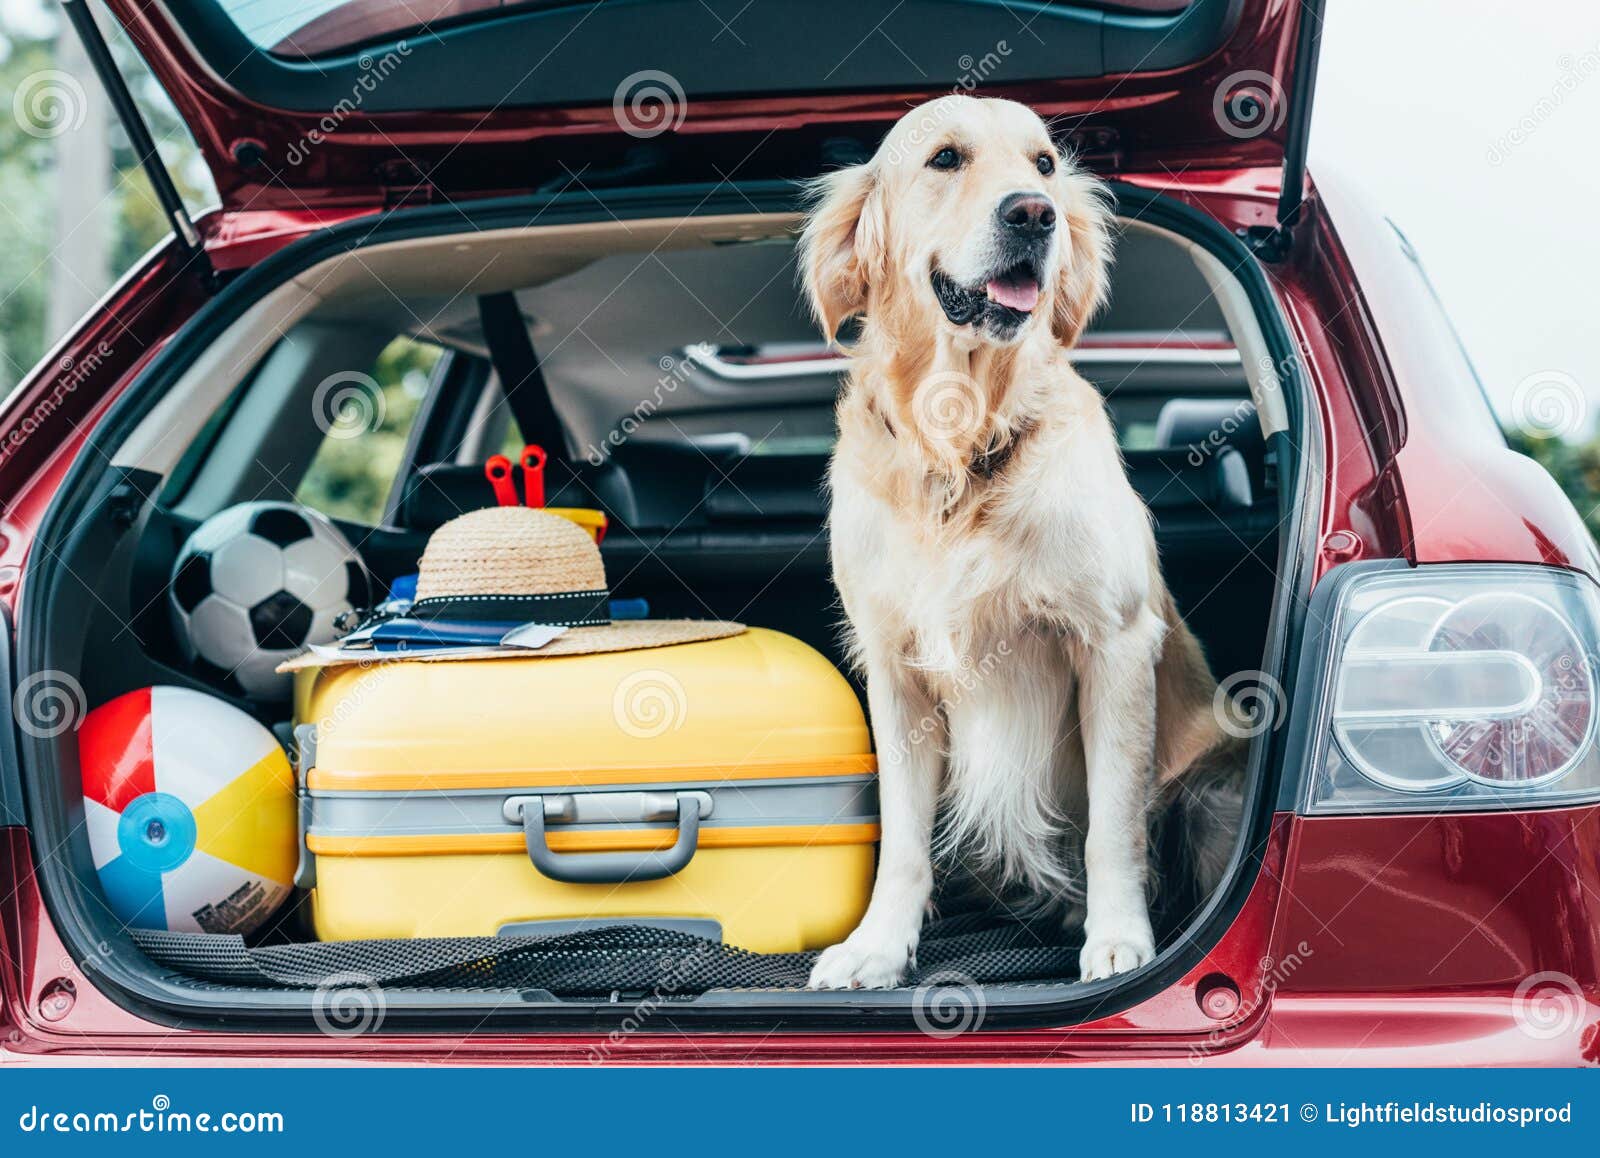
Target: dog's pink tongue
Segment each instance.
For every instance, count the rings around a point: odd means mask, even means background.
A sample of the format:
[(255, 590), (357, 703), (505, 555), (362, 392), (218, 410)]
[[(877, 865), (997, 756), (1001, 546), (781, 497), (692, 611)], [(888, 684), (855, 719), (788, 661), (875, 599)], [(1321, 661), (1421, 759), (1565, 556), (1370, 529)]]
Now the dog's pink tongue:
[(1003, 306), (1023, 312), (1031, 312), (1036, 306), (1040, 293), (1038, 283), (1031, 278), (1012, 280), (993, 279), (988, 282), (986, 288), (988, 298)]

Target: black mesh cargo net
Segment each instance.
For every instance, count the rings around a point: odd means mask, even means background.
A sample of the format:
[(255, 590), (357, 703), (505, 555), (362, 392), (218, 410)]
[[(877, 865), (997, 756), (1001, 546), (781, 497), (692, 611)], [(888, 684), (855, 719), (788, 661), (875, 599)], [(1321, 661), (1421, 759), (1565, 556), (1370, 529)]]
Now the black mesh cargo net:
[[(688, 996), (714, 989), (803, 988), (817, 952), (759, 954), (677, 931), (621, 924), (556, 935), (298, 943), (249, 947), (241, 936), (133, 931), (133, 939), (154, 962), (187, 977), (216, 984), (262, 988), (318, 989), (336, 977), (358, 975), (364, 983), (386, 988), (463, 991), (536, 990), (571, 997), (660, 990)], [(967, 914), (934, 921), (925, 927), (908, 986), (946, 981), (956, 975), (969, 984), (1073, 979), (1077, 976), (1080, 941), (1057, 920), (1017, 920), (985, 914)]]

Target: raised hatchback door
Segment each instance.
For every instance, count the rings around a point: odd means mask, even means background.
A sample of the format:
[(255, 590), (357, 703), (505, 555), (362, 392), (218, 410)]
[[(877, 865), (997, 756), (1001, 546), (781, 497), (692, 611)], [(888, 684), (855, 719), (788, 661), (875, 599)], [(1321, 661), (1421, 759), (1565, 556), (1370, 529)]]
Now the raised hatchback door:
[(1078, 4), (1003, 0), (608, 0), (580, 4), (545, 0), (106, 0), (192, 127), (227, 208), (290, 208), (468, 196), (582, 183), (673, 181), (804, 174), (838, 158), (839, 140), (871, 141), (911, 103), (955, 90), (1013, 97), (1052, 117), (1102, 171), (1277, 165), (1290, 150), (1294, 86), (1310, 77), (1304, 22), (1319, 23), (1320, 0), (1111, 0)]

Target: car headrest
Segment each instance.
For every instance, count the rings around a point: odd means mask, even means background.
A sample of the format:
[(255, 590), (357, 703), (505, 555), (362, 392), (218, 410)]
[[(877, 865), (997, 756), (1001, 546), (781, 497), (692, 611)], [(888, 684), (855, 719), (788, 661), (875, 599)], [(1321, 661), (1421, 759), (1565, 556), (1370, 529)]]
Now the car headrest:
[[(409, 530), (431, 532), (450, 519), (467, 512), (496, 505), (496, 498), (481, 465), (440, 463), (421, 467), (408, 481), (398, 512), (398, 524)], [(627, 524), (631, 508), (625, 481), (615, 467), (565, 463), (551, 459), (546, 466), (546, 505), (556, 507), (583, 507), (599, 509)], [(520, 471), (513, 476), (520, 493)]]
[(1124, 456), (1130, 481), (1152, 511), (1201, 507), (1213, 510), (1251, 507), (1254, 496), (1247, 463), (1238, 451), (1227, 445), (1207, 451), (1187, 448), (1164, 448), (1126, 452)]
[[(694, 446), (640, 443), (600, 466), (549, 462), (546, 473), (546, 501), (549, 506), (593, 507), (605, 511), (615, 523), (638, 530), (792, 522), (822, 525), (828, 509), (824, 486), (827, 456), (709, 455)], [(1198, 445), (1125, 452), (1129, 480), (1153, 510), (1249, 508), (1254, 497), (1250, 472), (1243, 456), (1230, 445)], [(494, 505), (495, 498), (480, 465), (435, 464), (421, 469), (408, 483), (398, 516), (401, 527), (428, 532), (461, 513)]]
[(744, 522), (768, 520), (801, 520), (820, 524), (827, 515), (827, 502), (823, 485), (828, 461), (827, 456), (750, 455), (735, 460), (723, 469), (708, 474), (704, 482), (703, 505), (708, 520), (715, 522)]
[(1207, 446), (1230, 445), (1249, 456), (1264, 442), (1254, 402), (1247, 399), (1215, 398), (1173, 398), (1164, 403), (1158, 414), (1155, 431), (1156, 447), (1163, 448), (1203, 449)]
[[(712, 523), (790, 520), (824, 521), (828, 509), (824, 482), (828, 461), (826, 456), (755, 456), (723, 460), (706, 474), (701, 509)], [(1255, 495), (1246, 461), (1234, 447), (1223, 445), (1208, 449), (1184, 447), (1131, 451), (1124, 454), (1131, 483), (1154, 511), (1193, 508), (1229, 509), (1250, 506)]]

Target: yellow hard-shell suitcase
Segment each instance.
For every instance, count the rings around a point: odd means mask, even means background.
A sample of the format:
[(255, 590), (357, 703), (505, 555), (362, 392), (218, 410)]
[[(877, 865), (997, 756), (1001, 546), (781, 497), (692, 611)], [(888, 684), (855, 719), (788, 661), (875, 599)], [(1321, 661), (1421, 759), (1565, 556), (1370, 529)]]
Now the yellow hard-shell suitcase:
[(382, 663), (304, 671), (296, 675), (303, 843), (300, 883), (311, 888), (315, 929), (323, 940), (537, 933), (633, 919), (715, 936), (749, 950), (779, 952), (826, 946), (848, 935), (867, 906), (879, 831), (869, 731), (854, 692), (826, 658), (790, 636), (752, 628), (733, 637), (643, 650), (548, 658)]

